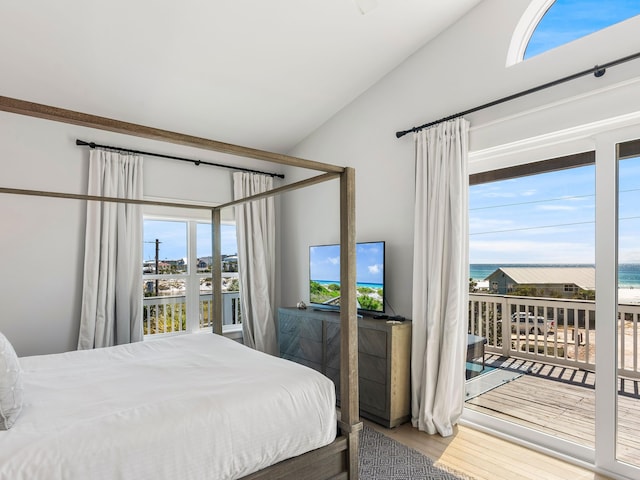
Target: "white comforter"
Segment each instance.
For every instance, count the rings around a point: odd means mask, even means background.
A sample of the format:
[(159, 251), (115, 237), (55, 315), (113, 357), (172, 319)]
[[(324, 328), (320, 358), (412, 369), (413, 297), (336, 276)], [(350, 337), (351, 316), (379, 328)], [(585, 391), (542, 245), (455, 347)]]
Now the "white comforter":
[(24, 408), (14, 427), (7, 431), (0, 431), (0, 478), (9, 480), (180, 479), (229, 479), (242, 477), (279, 461), (328, 444), (336, 436), (335, 390), (332, 382), (317, 372), (297, 364), (254, 351), (228, 339), (212, 334), (187, 335), (103, 349), (20, 358), (24, 373)]

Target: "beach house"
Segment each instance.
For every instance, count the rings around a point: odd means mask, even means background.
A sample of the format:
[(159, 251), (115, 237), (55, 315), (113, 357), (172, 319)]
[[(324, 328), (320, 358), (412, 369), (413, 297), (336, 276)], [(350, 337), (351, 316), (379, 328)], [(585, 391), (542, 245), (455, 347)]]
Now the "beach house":
[[(89, 147), (76, 145), (76, 140), (162, 155), (144, 156), (144, 199), (159, 202), (185, 202), (197, 206), (230, 203), (234, 197), (231, 171), (207, 164), (228, 164), (240, 144), (248, 149), (234, 166), (274, 174), (273, 187), (282, 190), (275, 202), (273, 297), (276, 307), (309, 304), (309, 247), (338, 243), (343, 235), (353, 235), (358, 242), (385, 241), (385, 314), (400, 317), (408, 325), (422, 300), (414, 298), (415, 271), (442, 259), (466, 262), (464, 251), (452, 255), (448, 238), (441, 250), (427, 249), (415, 238), (433, 228), (416, 228), (416, 217), (436, 222), (438, 215), (416, 215), (417, 168), (416, 148), (424, 126), (453, 116), (468, 120), (466, 176), (471, 185), (485, 185), (489, 195), (492, 182), (587, 166), (594, 170), (592, 230), (594, 271), (546, 270), (544, 279), (531, 272), (499, 268), (489, 279), (494, 295), (470, 295), (469, 321), (455, 332), (486, 338), (487, 373), (505, 365), (522, 375), (485, 393), (501, 398), (483, 411), (464, 405), (458, 432), (472, 432), (463, 454), (443, 442), (430, 444), (440, 460), (459, 459), (457, 466), (480, 478), (568, 478), (593, 478), (594, 471), (615, 478), (640, 478), (638, 401), (640, 314), (635, 306), (618, 306), (616, 272), (619, 256), (639, 259), (637, 237), (623, 235), (619, 225), (637, 214), (618, 215), (620, 164), (635, 162), (640, 153), (640, 17), (636, 12), (536, 55), (525, 56), (530, 39), (554, 0), (248, 0), (236, 1), (156, 0), (92, 2), (69, 0), (62, 2), (5, 1), (0, 3), (0, 188), (84, 195), (88, 192)], [(77, 349), (83, 290), (87, 201), (0, 193), (0, 264), (5, 277), (0, 292), (0, 329), (21, 357), (68, 352)], [(166, 205), (144, 206), (143, 218), (182, 222), (187, 266), (214, 253), (198, 249), (197, 226), (215, 223), (208, 210), (181, 212)], [(580, 331), (558, 330), (550, 334), (512, 332), (505, 317), (525, 309), (545, 318), (585, 318)], [(192, 294), (177, 290), (165, 304), (191, 313), (181, 334), (198, 332), (211, 308), (197, 287)], [(292, 158), (326, 163), (353, 172), (355, 184), (314, 180), (315, 171), (288, 162)], [(340, 195), (344, 188), (356, 197), (356, 208), (341, 216)], [(464, 345), (436, 342), (440, 350), (463, 362)], [(430, 284), (442, 286), (433, 297), (455, 290), (467, 294), (467, 281), (453, 289), (442, 276)], [(545, 295), (515, 300), (508, 292), (524, 285)], [(467, 205), (463, 191), (454, 200), (438, 202), (436, 212)], [(177, 272), (162, 281), (189, 275), (195, 286), (212, 272)], [(480, 431), (509, 441), (506, 448), (478, 438)], [(582, 410), (565, 426), (558, 418), (578, 403)], [(579, 12), (606, 3), (609, 12), (617, 2), (577, 2)], [(533, 207), (522, 194), (516, 207), (525, 219)], [(597, 290), (597, 300), (574, 299), (577, 290)], [(243, 338), (238, 323), (225, 324), (225, 335)], [(234, 207), (222, 211), (222, 223), (235, 225)], [(322, 351), (326, 327), (308, 343)], [(504, 233), (501, 245), (505, 252), (517, 248)], [(385, 375), (369, 381), (382, 392)], [(227, 258), (226, 269), (235, 274), (236, 258)], [(384, 357), (371, 355), (367, 367), (380, 364)], [(450, 318), (466, 320), (466, 305)], [(250, 149), (271, 152), (269, 163)], [(525, 400), (549, 400), (546, 406), (524, 404)], [(148, 309), (159, 311), (160, 301), (151, 297)], [(155, 264), (147, 264), (146, 275), (156, 275)], [(448, 389), (463, 395), (461, 381)], [(568, 434), (544, 429), (559, 424)], [(306, 190), (288, 189), (298, 183), (310, 184)], [(197, 165), (181, 163), (170, 157), (195, 160)], [(403, 374), (420, 371), (406, 363)], [(421, 432), (420, 445), (434, 438)], [(569, 243), (578, 248), (583, 237), (577, 236)], [(523, 390), (501, 393), (529, 382)], [(322, 180), (338, 174), (329, 168)], [(591, 397), (579, 397), (582, 387)], [(588, 320), (597, 317), (597, 330)]]
[(488, 283), (490, 293), (504, 294), (527, 294), (533, 296), (559, 298), (576, 298), (582, 291), (583, 297), (586, 292), (595, 290), (595, 267), (555, 267), (502, 267), (493, 272), (485, 279)]

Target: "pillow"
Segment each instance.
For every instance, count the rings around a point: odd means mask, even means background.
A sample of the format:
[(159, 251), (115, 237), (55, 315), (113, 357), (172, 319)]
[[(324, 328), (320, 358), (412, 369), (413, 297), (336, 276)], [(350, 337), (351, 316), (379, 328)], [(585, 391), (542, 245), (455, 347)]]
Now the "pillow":
[(0, 430), (7, 430), (12, 427), (21, 411), (22, 407), (22, 395), (23, 391), (22, 374), (16, 352), (6, 337), (0, 331)]

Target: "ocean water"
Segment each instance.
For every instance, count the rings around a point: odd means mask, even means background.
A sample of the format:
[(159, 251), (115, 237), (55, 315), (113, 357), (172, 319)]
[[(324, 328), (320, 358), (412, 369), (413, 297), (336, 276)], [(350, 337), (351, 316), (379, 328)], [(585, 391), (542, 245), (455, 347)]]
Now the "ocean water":
[[(380, 289), (384, 287), (384, 285), (379, 283), (367, 283), (357, 282), (355, 287), (366, 287), (374, 289)], [(340, 285), (340, 281), (322, 280), (312, 280), (322, 285), (327, 286), (325, 285), (335, 284)]]
[[(469, 276), (475, 281), (482, 281), (497, 269), (501, 267), (538, 267), (542, 266), (555, 267), (593, 267), (593, 264), (552, 264), (548, 265), (532, 264), (470, 264), (470, 271)], [(620, 264), (618, 272), (618, 282), (620, 288), (640, 288), (640, 264)]]

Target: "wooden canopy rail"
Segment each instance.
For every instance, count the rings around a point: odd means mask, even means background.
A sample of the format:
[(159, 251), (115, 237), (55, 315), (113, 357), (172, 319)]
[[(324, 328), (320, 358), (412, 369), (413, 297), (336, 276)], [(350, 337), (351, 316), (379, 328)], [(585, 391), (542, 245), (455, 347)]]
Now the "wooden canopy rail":
[(359, 433), (363, 424), (359, 421), (358, 398), (358, 352), (355, 271), (355, 169), (348, 167), (343, 167), (260, 150), (125, 122), (7, 97), (0, 96), (0, 110), (17, 114), (150, 139), (323, 172), (327, 173), (277, 188), (265, 193), (220, 205), (210, 206), (105, 197), (0, 187), (0, 193), (102, 201), (211, 210), (213, 235), (213, 269), (214, 325), (216, 333), (222, 334), (220, 224), (220, 210), (226, 207), (286, 192), (340, 177), (340, 226), (342, 305), (340, 316), (341, 326), (341, 435), (329, 445), (274, 465), (246, 477), (251, 480), (268, 479), (358, 479), (358, 455)]
[(213, 151), (286, 165), (302, 167), (317, 171), (342, 173), (343, 167), (323, 163), (251, 148), (225, 143), (203, 138), (140, 125), (40, 104), (3, 96), (0, 96), (0, 111), (4, 111), (49, 120), (118, 133)]

